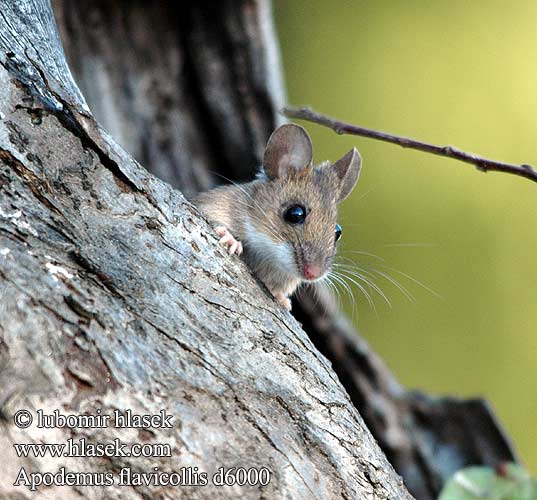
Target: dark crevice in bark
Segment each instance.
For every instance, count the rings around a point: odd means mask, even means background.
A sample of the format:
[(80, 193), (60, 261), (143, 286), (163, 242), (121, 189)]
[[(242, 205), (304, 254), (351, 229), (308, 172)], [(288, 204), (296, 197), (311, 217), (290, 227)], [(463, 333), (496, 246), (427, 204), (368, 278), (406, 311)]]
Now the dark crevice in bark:
[[(202, 82), (197, 70), (191, 45), (200, 42), (193, 39), (192, 31), (194, 30), (193, 22), (196, 20), (191, 11), (196, 9), (196, 5), (183, 14), (185, 15), (178, 18), (178, 36), (180, 41), (180, 45), (185, 48), (184, 55), (185, 60), (183, 69), (184, 75), (185, 89), (186, 93), (190, 95), (194, 104), (192, 108), (193, 121), (197, 124), (199, 134), (205, 138), (207, 145), (207, 152), (209, 156), (208, 167), (208, 172), (214, 180), (215, 176), (223, 175), (231, 169), (229, 161), (221, 152), (225, 150), (222, 143), (223, 139), (220, 135), (219, 130), (212, 116), (210, 105), (206, 102), (202, 90)], [(211, 187), (220, 182), (213, 181)]]

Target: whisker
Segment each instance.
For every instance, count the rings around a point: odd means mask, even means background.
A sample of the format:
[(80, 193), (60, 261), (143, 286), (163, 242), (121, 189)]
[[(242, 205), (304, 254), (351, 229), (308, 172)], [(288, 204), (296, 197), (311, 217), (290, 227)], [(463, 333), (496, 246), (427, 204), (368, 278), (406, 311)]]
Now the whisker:
[[(391, 283), (411, 302), (415, 302), (415, 298), (410, 291), (394, 278), (388, 274), (383, 272), (372, 266), (367, 266), (368, 269), (382, 277)], [(350, 266), (343, 264), (352, 271), (356, 268), (367, 275), (372, 277), (372, 273), (367, 270), (362, 268), (355, 264), (354, 266)]]
[[(351, 320), (354, 320), (354, 317), (357, 310), (356, 299), (350, 287), (342, 278), (337, 275), (337, 273), (333, 269), (330, 273), (330, 275), (335, 281), (340, 283), (348, 296), (350, 301), (352, 305), (351, 311)], [(339, 291), (338, 287), (334, 284), (334, 286), (338, 292), (339, 296)]]
[(332, 270), (330, 274), (331, 278), (336, 282), (334, 284), (337, 288), (336, 284), (338, 284), (342, 286), (346, 293), (352, 296), (352, 292), (346, 283), (333, 271)]
[(441, 300), (445, 300), (445, 298), (435, 291), (423, 283), (409, 275), (397, 269), (385, 266), (384, 265), (385, 268), (402, 275), (403, 276), (412, 281), (426, 290), (434, 296)]
[(326, 286), (334, 295), (336, 299), (337, 307), (339, 310), (341, 306), (341, 297), (340, 292), (336, 285), (331, 281), (329, 275), (328, 275), (322, 280), (321, 284), (322, 286)]
[(363, 199), (375, 189), (374, 187), (369, 188), (366, 192), (362, 194), (356, 199), (354, 201), (357, 203)]
[(340, 281), (347, 287), (349, 286), (345, 281), (346, 278), (350, 281), (360, 290), (367, 300), (371, 308), (377, 312), (374, 303), (371, 296), (364, 286), (359, 283), (355, 280), (348, 276), (341, 274), (336, 271), (333, 271), (335, 277), (336, 275)]
[[(249, 215), (263, 228), (264, 228), (275, 241), (284, 242), (284, 240), (274, 223), (263, 213), (263, 218), (260, 218), (256, 212), (257, 211), (251, 211)], [(253, 208), (253, 207), (246, 203), (239, 200), (235, 200), (235, 202), (238, 206), (249, 210)], [(270, 225), (266, 225), (268, 221)]]
[[(367, 278), (358, 271), (356, 270), (345, 269), (344, 271), (354, 277), (361, 280), (369, 286), (379, 295), (380, 295), (390, 308), (393, 306), (385, 294), (379, 286), (371, 280)], [(346, 277), (356, 284), (355, 280), (348, 276)], [(367, 271), (360, 269), (363, 272), (367, 273)]]
[(391, 244), (386, 244), (382, 245), (383, 247), (388, 248), (396, 247), (397, 248), (403, 247), (416, 248), (431, 248), (436, 247), (439, 245), (435, 243), (393, 243)]
[[(369, 252), (354, 250), (344, 250), (339, 254), (342, 256), (345, 254), (349, 253), (354, 254), (365, 255), (376, 259), (380, 261), (385, 261), (385, 259), (375, 254)], [(347, 259), (351, 261), (353, 260), (351, 259)]]
[[(375, 273), (391, 283), (411, 302), (416, 302), (416, 298), (404, 285), (389, 274), (374, 266), (369, 264), (361, 264), (371, 271), (369, 272), (360, 266), (353, 260), (339, 255), (338, 257), (353, 264), (349, 264), (340, 262), (333, 264), (349, 273), (356, 273), (356, 269), (369, 276), (371, 276), (371, 272)], [(381, 268), (398, 274), (413, 282), (441, 300), (445, 300), (443, 296), (422, 282), (408, 274), (395, 268), (394, 268), (381, 263), (376, 264)], [(382, 262), (385, 260), (372, 254), (370, 254)], [(357, 251), (348, 253), (362, 253)]]
[[(214, 172), (212, 173), (216, 175), (229, 182), (243, 192), (247, 197), (259, 211), (259, 212), (265, 216), (266, 221), (268, 221), (275, 233), (278, 234), (278, 228), (274, 224), (265, 214), (264, 210), (248, 191), (244, 187), (238, 183), (218, 173)], [(240, 204), (240, 200), (236, 200), (234, 201)], [(250, 205), (243, 205), (250, 209)], [(268, 230), (268, 227), (265, 228)], [(284, 240), (279, 240), (282, 241)]]
[(387, 280), (400, 290), (403, 295), (411, 302), (415, 302), (415, 298), (414, 297), (403, 285), (393, 278), (386, 273), (383, 272), (377, 269), (372, 269), (372, 271), (378, 274), (382, 277)]

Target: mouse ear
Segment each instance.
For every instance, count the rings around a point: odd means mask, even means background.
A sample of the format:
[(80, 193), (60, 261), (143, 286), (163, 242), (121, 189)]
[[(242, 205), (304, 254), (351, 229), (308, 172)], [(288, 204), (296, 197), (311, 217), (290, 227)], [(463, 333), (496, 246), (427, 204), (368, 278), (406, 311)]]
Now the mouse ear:
[(276, 129), (269, 138), (263, 157), (263, 165), (265, 173), (270, 180), (278, 178), (287, 177), (291, 175), (305, 173), (310, 166), (312, 161), (313, 149), (311, 140), (308, 134), (304, 128), (298, 125), (292, 124), (285, 124)]
[(358, 180), (360, 175), (362, 159), (357, 149), (353, 148), (339, 160), (334, 163), (331, 167), (336, 173), (340, 181), (340, 192), (338, 198), (338, 203), (344, 200), (350, 194)]

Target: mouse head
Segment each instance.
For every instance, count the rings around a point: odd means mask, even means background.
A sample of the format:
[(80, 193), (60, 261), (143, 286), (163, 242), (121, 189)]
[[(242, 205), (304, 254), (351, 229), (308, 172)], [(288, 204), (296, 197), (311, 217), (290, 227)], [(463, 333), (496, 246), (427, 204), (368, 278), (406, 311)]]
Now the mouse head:
[[(313, 148), (308, 134), (302, 127), (292, 124), (285, 124), (274, 131), (267, 144), (263, 159), (264, 173), (268, 182), (261, 182), (256, 185), (255, 197), (263, 209), (265, 223), (260, 225), (260, 229), (274, 244), (272, 255), (286, 273), (301, 280), (315, 281), (325, 276), (330, 269), (335, 255), (337, 241), (341, 236), (341, 228), (337, 223), (337, 205), (350, 194), (358, 180), (361, 167), (361, 158), (355, 147), (334, 164), (326, 162), (316, 166), (312, 165)], [(261, 221), (261, 213), (257, 218)]]

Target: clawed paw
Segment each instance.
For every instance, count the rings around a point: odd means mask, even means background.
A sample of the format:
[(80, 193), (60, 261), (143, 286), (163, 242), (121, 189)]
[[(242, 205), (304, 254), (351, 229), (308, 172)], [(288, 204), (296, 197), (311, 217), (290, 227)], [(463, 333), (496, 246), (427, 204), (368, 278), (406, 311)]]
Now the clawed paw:
[(214, 229), (218, 236), (220, 236), (219, 244), (226, 245), (228, 248), (228, 253), (231, 255), (235, 254), (240, 255), (243, 253), (243, 247), (241, 242), (235, 239), (235, 238), (229, 231), (225, 226), (219, 226)]
[(282, 293), (276, 293), (274, 296), (278, 303), (287, 310), (290, 311), (292, 307), (291, 306), (291, 302), (289, 298), (290, 297), (288, 297)]

